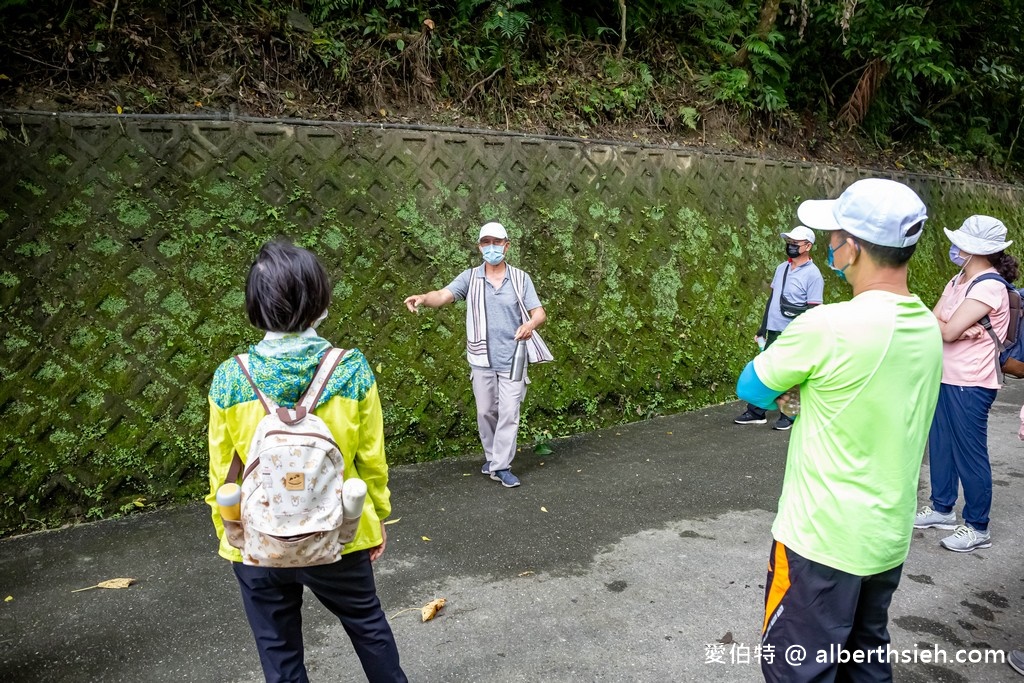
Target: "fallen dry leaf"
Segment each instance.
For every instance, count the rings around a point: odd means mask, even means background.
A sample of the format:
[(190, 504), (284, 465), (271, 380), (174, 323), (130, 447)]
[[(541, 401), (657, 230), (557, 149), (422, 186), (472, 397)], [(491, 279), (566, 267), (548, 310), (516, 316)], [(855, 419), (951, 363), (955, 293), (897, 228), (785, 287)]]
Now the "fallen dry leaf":
[(426, 536), (421, 536), (421, 539), (426, 542), (428, 542), (432, 540), (432, 539)]
[(8, 595), (4, 600), (4, 602), (10, 602), (14, 600), (13, 596)]
[(446, 605), (446, 598), (437, 598), (421, 608), (421, 614), (422, 622), (425, 622), (434, 618), (438, 614), (436, 613)]
[(394, 518), (396, 519), (388, 520), (382, 523), (385, 525), (389, 525), (394, 524), (400, 521), (402, 519), (400, 518)]
[(518, 574), (519, 577), (523, 577), (528, 576), (535, 574), (535, 572), (531, 570), (527, 570), (529, 571), (525, 571)]
[(548, 511), (545, 506), (541, 506), (541, 511), (547, 513)]
[(79, 592), (97, 588), (112, 589), (120, 589), (127, 588), (135, 582), (135, 579), (131, 578), (117, 578), (100, 582), (96, 585), (71, 591), (72, 592)]

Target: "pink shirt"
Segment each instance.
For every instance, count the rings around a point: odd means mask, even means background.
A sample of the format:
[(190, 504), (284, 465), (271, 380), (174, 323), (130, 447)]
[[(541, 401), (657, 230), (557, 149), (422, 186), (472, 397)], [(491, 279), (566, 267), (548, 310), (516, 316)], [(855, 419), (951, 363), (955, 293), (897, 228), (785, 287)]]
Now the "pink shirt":
[[(995, 366), (995, 345), (988, 333), (984, 331), (981, 336), (943, 344), (943, 364), (942, 383), (957, 386), (975, 386), (996, 389), (1001, 388)], [(989, 315), (993, 329), (1001, 340), (1005, 340), (1009, 319), (1009, 300), (1006, 287), (997, 280), (987, 280), (974, 285), (968, 298), (979, 301), (992, 309)], [(938, 318), (946, 323), (967, 296), (970, 280), (961, 282), (958, 275), (945, 288), (935, 310)], [(987, 269), (982, 273), (996, 273), (995, 269)]]

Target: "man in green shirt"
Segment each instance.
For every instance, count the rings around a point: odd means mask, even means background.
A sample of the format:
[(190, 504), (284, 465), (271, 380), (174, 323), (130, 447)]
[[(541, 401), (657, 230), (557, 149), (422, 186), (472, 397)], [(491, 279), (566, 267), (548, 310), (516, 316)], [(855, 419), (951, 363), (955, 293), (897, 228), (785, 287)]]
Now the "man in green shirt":
[[(772, 346), (745, 367), (736, 392), (752, 404), (767, 408), (777, 401), (800, 409), (793, 429), (770, 557), (762, 638), (762, 670), (767, 681), (854, 680), (891, 681), (891, 667), (888, 660), (888, 609), (909, 550), (922, 457), (937, 398), (942, 365), (942, 342), (935, 316), (907, 286), (907, 266), (927, 219), (925, 206), (911, 189), (892, 180), (866, 179), (853, 184), (836, 200), (805, 201), (797, 212), (803, 225), (830, 233), (827, 265), (854, 288), (850, 301), (816, 307), (793, 321)], [(807, 656), (798, 663), (788, 653), (802, 647)]]

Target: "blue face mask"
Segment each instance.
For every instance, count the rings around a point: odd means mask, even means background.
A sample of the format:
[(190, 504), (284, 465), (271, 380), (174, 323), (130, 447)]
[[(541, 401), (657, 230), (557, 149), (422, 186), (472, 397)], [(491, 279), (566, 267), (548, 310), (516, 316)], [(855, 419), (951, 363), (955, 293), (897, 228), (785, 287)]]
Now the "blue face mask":
[(502, 262), (504, 258), (504, 247), (495, 245), (488, 245), (483, 247), (482, 252), (483, 257), (486, 262), (491, 265), (496, 265)]
[(836, 268), (834, 265), (834, 255), (836, 250), (829, 244), (827, 252), (827, 260), (826, 260), (828, 267), (836, 273), (840, 280), (846, 282), (845, 270), (849, 267), (849, 263), (841, 269)]
[(951, 245), (949, 252), (949, 259), (956, 266), (961, 268), (965, 266), (967, 260), (956, 245)]

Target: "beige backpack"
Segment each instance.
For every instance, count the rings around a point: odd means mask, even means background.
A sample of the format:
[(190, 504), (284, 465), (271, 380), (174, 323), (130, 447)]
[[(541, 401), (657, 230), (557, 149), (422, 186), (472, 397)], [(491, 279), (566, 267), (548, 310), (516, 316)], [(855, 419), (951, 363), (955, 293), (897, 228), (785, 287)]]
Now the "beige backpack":
[(225, 482), (235, 482), (242, 472), (240, 521), (223, 520), (229, 543), (241, 550), (244, 564), (273, 567), (301, 567), (337, 562), (345, 543), (352, 541), (360, 517), (346, 519), (343, 510), (344, 458), (329, 427), (313, 412), (333, 372), (347, 351), (332, 348), (324, 356), (303, 396), (292, 410), (278, 406), (257, 387), (250, 374), (248, 354), (235, 357), (267, 413), (260, 421), (252, 439), (244, 469), (240, 457), (235, 454)]

